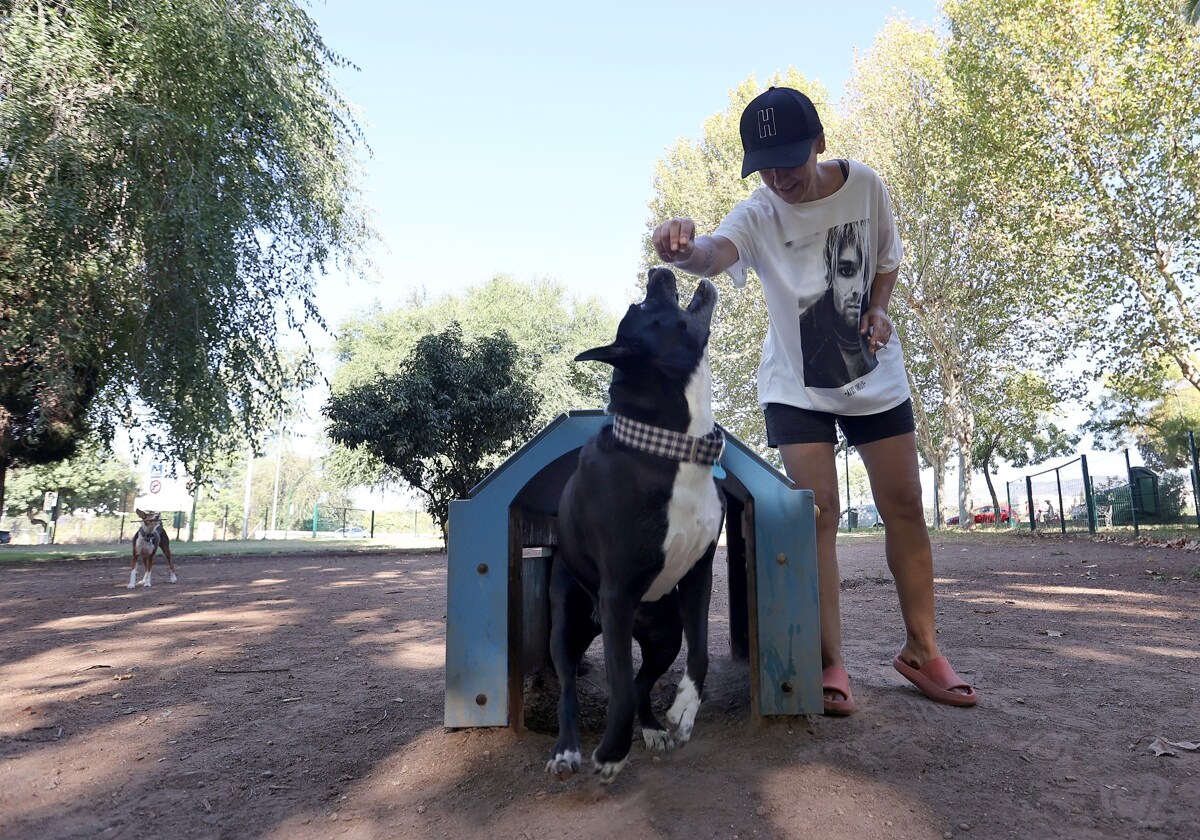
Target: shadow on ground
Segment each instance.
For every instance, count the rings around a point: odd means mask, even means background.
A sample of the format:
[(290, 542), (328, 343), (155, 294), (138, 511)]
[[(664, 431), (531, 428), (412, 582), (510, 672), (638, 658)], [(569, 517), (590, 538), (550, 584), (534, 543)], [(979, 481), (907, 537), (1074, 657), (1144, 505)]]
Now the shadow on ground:
[[(614, 785), (603, 789), (587, 774), (556, 783), (541, 771), (553, 742), (554, 677), (535, 677), (527, 693), (529, 731), (442, 729), (445, 554), (194, 558), (179, 562), (179, 583), (129, 591), (127, 565), (116, 559), (11, 564), (0, 570), (0, 835), (6, 838), (611, 837), (1129, 837), (1194, 837), (1200, 810), (1194, 797), (1200, 753), (1155, 756), (1152, 740), (1200, 741), (1197, 580), (1194, 554), (1068, 540), (935, 538), (935, 543), (942, 647), (984, 697), (976, 710), (950, 709), (926, 701), (889, 667), (903, 636), (880, 539), (850, 541), (843, 550), (843, 600), (847, 658), (859, 711), (849, 719), (780, 719), (758, 727), (749, 722), (747, 665), (729, 658), (723, 578), (714, 599), (712, 670), (694, 741), (668, 756), (653, 756), (636, 743), (631, 762)], [(603, 674), (597, 647), (584, 698), (584, 749), (595, 747), (603, 723)], [(677, 665), (656, 696), (665, 705), (680, 671)]]

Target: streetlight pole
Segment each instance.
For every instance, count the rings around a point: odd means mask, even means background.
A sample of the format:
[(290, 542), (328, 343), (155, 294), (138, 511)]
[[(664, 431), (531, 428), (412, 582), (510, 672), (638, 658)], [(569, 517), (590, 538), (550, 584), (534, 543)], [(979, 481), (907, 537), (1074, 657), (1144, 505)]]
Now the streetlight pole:
[(244, 507), (241, 539), (244, 541), (248, 539), (248, 533), (250, 514), (251, 491), (252, 487), (253, 459), (253, 443), (249, 443), (247, 453), (246, 477), (244, 497)]
[(284, 417), (281, 409), (277, 434), (276, 458), (275, 467), (274, 486), (272, 500), (270, 529), (273, 533), (276, 527), (282, 453), (283, 449)]
[(847, 523), (848, 530), (853, 531), (853, 526), (851, 516), (850, 484), (849, 463), (849, 446), (848, 441), (844, 441), (845, 449), (844, 451), (845, 471), (846, 497)]

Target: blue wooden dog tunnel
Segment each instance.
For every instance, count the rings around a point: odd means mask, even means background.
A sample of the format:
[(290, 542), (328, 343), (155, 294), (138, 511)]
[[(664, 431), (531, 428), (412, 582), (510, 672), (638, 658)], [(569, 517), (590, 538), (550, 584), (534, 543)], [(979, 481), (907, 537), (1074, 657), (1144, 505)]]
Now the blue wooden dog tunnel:
[[(549, 665), (549, 568), (555, 542), (555, 520), (561, 491), (574, 470), (582, 445), (612, 419), (599, 410), (561, 414), (475, 487), (466, 499), (449, 503), (445, 721), (447, 727), (523, 726), (523, 678)], [(726, 526), (732, 655), (750, 661), (751, 710), (755, 718), (823, 712), (814, 505), (811, 491), (800, 489), (736, 438), (728, 434), (722, 464), (727, 475), (720, 482), (728, 503)]]

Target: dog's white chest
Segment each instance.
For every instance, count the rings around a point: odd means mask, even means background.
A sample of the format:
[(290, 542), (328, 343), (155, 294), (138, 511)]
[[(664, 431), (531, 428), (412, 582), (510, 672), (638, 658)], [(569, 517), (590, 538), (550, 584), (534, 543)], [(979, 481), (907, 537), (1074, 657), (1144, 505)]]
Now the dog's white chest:
[(675, 586), (703, 555), (711, 543), (718, 539), (721, 520), (721, 506), (710, 465), (681, 463), (677, 472), (667, 514), (667, 532), (663, 543), (664, 567), (643, 597), (644, 602), (658, 600)]

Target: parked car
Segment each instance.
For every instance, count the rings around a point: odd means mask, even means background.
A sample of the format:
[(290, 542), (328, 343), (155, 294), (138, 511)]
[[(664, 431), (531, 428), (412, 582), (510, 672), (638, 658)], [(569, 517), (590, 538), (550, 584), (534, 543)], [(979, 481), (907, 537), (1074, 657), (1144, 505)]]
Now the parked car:
[[(995, 508), (989, 504), (984, 506), (977, 507), (972, 510), (973, 522), (977, 524), (994, 524), (996, 521), (996, 515)], [(1012, 512), (1008, 505), (1000, 505), (1000, 519), (1001, 523), (1006, 523), (1010, 521)], [(956, 525), (960, 523), (960, 517), (956, 514), (945, 520), (947, 525)]]
[(339, 529), (342, 536), (346, 538), (357, 539), (361, 539), (366, 537), (366, 530), (359, 526), (349, 526), (343, 529)]
[(838, 523), (840, 528), (851, 528), (851, 514), (853, 514), (853, 528), (883, 527), (884, 523), (877, 507), (873, 504), (852, 507), (842, 513)]

